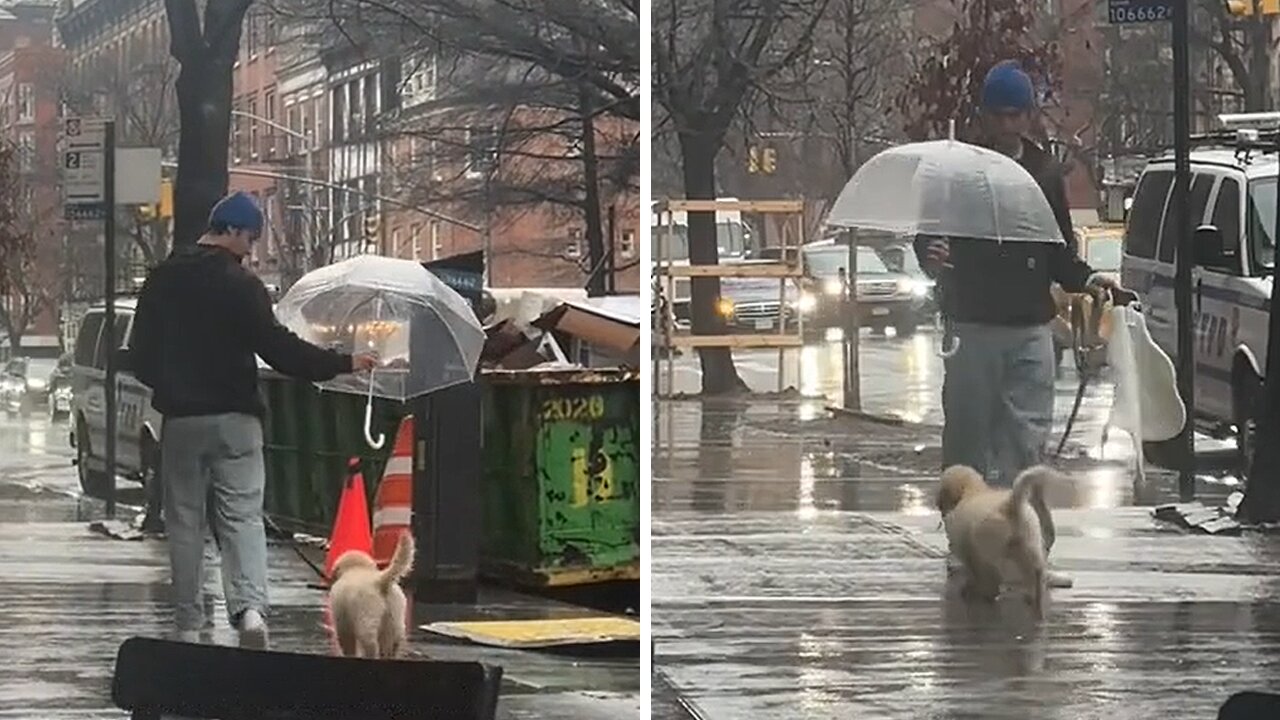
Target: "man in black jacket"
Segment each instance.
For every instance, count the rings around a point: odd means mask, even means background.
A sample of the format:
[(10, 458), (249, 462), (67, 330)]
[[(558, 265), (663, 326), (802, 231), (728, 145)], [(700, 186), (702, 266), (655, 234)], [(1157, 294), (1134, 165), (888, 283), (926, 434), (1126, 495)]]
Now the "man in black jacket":
[[(1035, 179), (1050, 204), (1066, 243), (998, 242), (993, 240), (917, 238), (915, 248), (923, 269), (935, 278), (946, 268), (943, 311), (949, 316), (960, 344), (957, 353), (946, 361), (943, 401), (944, 414), (943, 465), (968, 464), (994, 484), (1008, 487), (1022, 470), (1041, 462), (1053, 420), (1055, 368), (1051, 322), (1057, 311), (1049, 289), (1054, 281), (1070, 292), (1082, 292), (1088, 284), (1119, 290), (1114, 281), (1096, 273), (1078, 256), (1066, 198), (1063, 167), (1027, 137), (1036, 103), (1032, 81), (1014, 62), (996, 65), (986, 78), (981, 99), (989, 147), (1016, 159)], [(1046, 509), (1038, 507), (1046, 533), (1046, 544), (1052, 546), (1053, 535)], [(1051, 572), (1051, 583), (1069, 587), (1070, 578)]]
[(284, 374), (319, 382), (344, 373), (367, 370), (376, 362), (371, 356), (342, 354), (314, 346), (291, 333), (276, 320), (266, 288), (260, 280), (241, 265), (263, 228), (263, 215), (254, 198), (238, 192), (221, 200), (212, 210), (207, 232), (195, 246), (178, 248), (150, 274), (138, 299), (130, 358), (137, 378), (153, 390), (152, 406), (165, 417), (160, 441), (166, 527), (170, 554), (178, 638), (195, 643), (203, 626), (202, 596), (206, 503), (212, 489), (213, 520), (222, 555), (222, 572), (228, 615), (244, 647), (267, 647), (267, 567), (265, 531), (262, 518), (265, 480), (261, 418), (265, 410), (258, 395), (256, 355)]

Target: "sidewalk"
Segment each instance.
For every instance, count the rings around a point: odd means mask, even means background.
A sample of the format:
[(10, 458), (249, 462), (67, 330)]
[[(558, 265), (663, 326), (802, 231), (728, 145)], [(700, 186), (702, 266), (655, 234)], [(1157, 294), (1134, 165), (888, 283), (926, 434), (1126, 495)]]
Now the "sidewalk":
[[(0, 596), (6, 600), (0, 623), (7, 665), (0, 691), (0, 718), (123, 718), (125, 714), (111, 707), (109, 689), (116, 648), (131, 635), (162, 636), (169, 628), (167, 551), (163, 542), (151, 540), (135, 542), (110, 540), (87, 531), (87, 521), (100, 512), (92, 503), (0, 485), (0, 534)], [(639, 707), (639, 672), (637, 659), (582, 659), (559, 655), (494, 649), (453, 642), (418, 630), (410, 638), (410, 653), (441, 660), (477, 660), (504, 666), (505, 673), (499, 716), (508, 720), (551, 717), (588, 720), (634, 717)], [(269, 554), (272, 597), (271, 638), (274, 649), (327, 654), (328, 640), (322, 621), (323, 593), (305, 586), (314, 579), (309, 569), (287, 547), (273, 546)], [(514, 594), (493, 592), (482, 598), (485, 614), (496, 617), (554, 613), (556, 609)], [(227, 644), (235, 642), (220, 605), (207, 607), (217, 624), (215, 640)], [(415, 624), (456, 613), (456, 608), (418, 606)]]
[[(886, 428), (858, 421), (800, 420), (823, 415), (804, 403), (758, 403), (732, 408), (668, 402), (660, 405), (654, 467), (653, 609), (656, 661), (688, 703), (705, 718), (1103, 718), (1213, 718), (1220, 703), (1237, 690), (1280, 685), (1280, 539), (1251, 536), (1231, 538), (1186, 535), (1153, 522), (1148, 506), (1173, 499), (1177, 489), (1168, 474), (1152, 474), (1138, 487), (1122, 465), (1076, 462), (1071, 485), (1049, 492), (1059, 533), (1052, 561), (1075, 578), (1075, 588), (1053, 591), (1048, 621), (1038, 629), (1016, 601), (985, 609), (968, 607), (948, 594), (943, 563), (946, 544), (931, 506), (937, 466), (900, 460), (927, 455), (936, 438), (915, 428)], [(1231, 489), (1206, 478), (1199, 488), (1206, 502), (1217, 502)]]

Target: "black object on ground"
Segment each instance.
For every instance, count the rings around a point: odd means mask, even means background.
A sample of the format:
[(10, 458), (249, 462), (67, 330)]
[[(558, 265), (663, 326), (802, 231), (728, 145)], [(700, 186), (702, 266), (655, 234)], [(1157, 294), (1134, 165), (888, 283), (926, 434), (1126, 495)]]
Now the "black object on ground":
[(495, 720), (502, 668), (478, 663), (407, 660), (375, 660), (252, 650), (135, 637), (124, 641), (118, 652), (112, 691), (114, 704), (132, 713), (133, 720), (157, 720), (164, 715), (223, 720), (381, 720), (435, 717), (463, 720)]
[(1267, 720), (1280, 717), (1280, 694), (1247, 691), (1233, 694), (1220, 709), (1217, 716), (1218, 720)]

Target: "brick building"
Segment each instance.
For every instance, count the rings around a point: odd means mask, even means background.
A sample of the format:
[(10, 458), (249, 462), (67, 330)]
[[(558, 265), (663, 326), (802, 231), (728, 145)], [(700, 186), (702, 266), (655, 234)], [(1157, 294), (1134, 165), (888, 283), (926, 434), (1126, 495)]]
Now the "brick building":
[[(54, 4), (37, 0), (12, 2), (0, 12), (0, 138), (15, 147), (21, 197), (7, 199), (14, 204), (22, 223), (29, 224), (34, 242), (36, 278), (22, 278), (20, 291), (33, 306), (45, 305), (21, 338), (23, 347), (56, 346), (58, 341), (57, 287), (61, 269), (63, 232), (57, 161), (62, 54), (54, 45), (53, 24)], [(12, 308), (23, 304), (20, 299), (0, 298)]]
[(289, 174), (289, 137), (277, 127), (284, 124), (278, 86), (278, 29), (275, 14), (254, 4), (245, 18), (239, 56), (233, 69), (233, 110), (229, 148), (229, 185), (231, 190), (241, 190), (255, 194), (262, 206), (266, 219), (262, 238), (255, 248), (250, 263), (267, 284), (280, 285), (290, 260), (285, 226), (287, 204), (278, 189), (279, 181), (268, 175)]

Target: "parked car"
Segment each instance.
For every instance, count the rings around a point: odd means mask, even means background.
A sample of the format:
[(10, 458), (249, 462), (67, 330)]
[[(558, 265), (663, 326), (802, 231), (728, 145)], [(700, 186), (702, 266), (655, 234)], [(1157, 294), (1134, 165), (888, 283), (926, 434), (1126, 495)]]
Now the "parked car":
[[(106, 353), (128, 348), (136, 304), (135, 298), (122, 298), (116, 302), (114, 328), (105, 328), (104, 307), (99, 304), (90, 308), (81, 321), (72, 353), (71, 374), (72, 390), (70, 442), (75, 449), (79, 480), (85, 494), (96, 497), (104, 496), (110, 481), (105, 471), (106, 421), (105, 403)], [(151, 406), (151, 391), (126, 370), (117, 374), (116, 410), (117, 416), (116, 448), (117, 476), (145, 484), (158, 480), (161, 417)]]
[(3, 376), (0, 380), (0, 400), (7, 414), (26, 413), (37, 407), (43, 407), (47, 400), (51, 382), (55, 373), (57, 361), (53, 359), (21, 357), (17, 357), (8, 361), (5, 365)]
[[(930, 301), (934, 283), (923, 276), (914, 277), (904, 272), (891, 270), (876, 250), (869, 246), (858, 246), (856, 283), (859, 325), (883, 334), (888, 327), (894, 327), (899, 336), (909, 336), (915, 333), (919, 325), (931, 319)], [(848, 245), (830, 239), (803, 245), (802, 251), (807, 287), (798, 301), (798, 308), (805, 313), (806, 326), (817, 331), (843, 326), (843, 317), (841, 272), (848, 266), (849, 254)]]
[[(1191, 182), (1188, 197), (1191, 227), (1195, 228), (1192, 279), (1195, 420), (1202, 429), (1221, 437), (1235, 435), (1242, 465), (1247, 468), (1253, 447), (1268, 346), (1269, 314), (1276, 254), (1277, 157), (1236, 148), (1194, 150), (1190, 156)], [(1178, 326), (1175, 297), (1177, 243), (1173, 159), (1171, 155), (1149, 162), (1137, 183), (1125, 236), (1122, 269), (1124, 285), (1138, 293), (1151, 337), (1176, 363)], [(1179, 457), (1176, 441), (1146, 445), (1149, 461), (1164, 465)]]
[(68, 353), (63, 355), (58, 359), (56, 368), (51, 378), (49, 388), (47, 400), (47, 406), (51, 421), (69, 417), (72, 407), (73, 392), (72, 381), (72, 355)]

